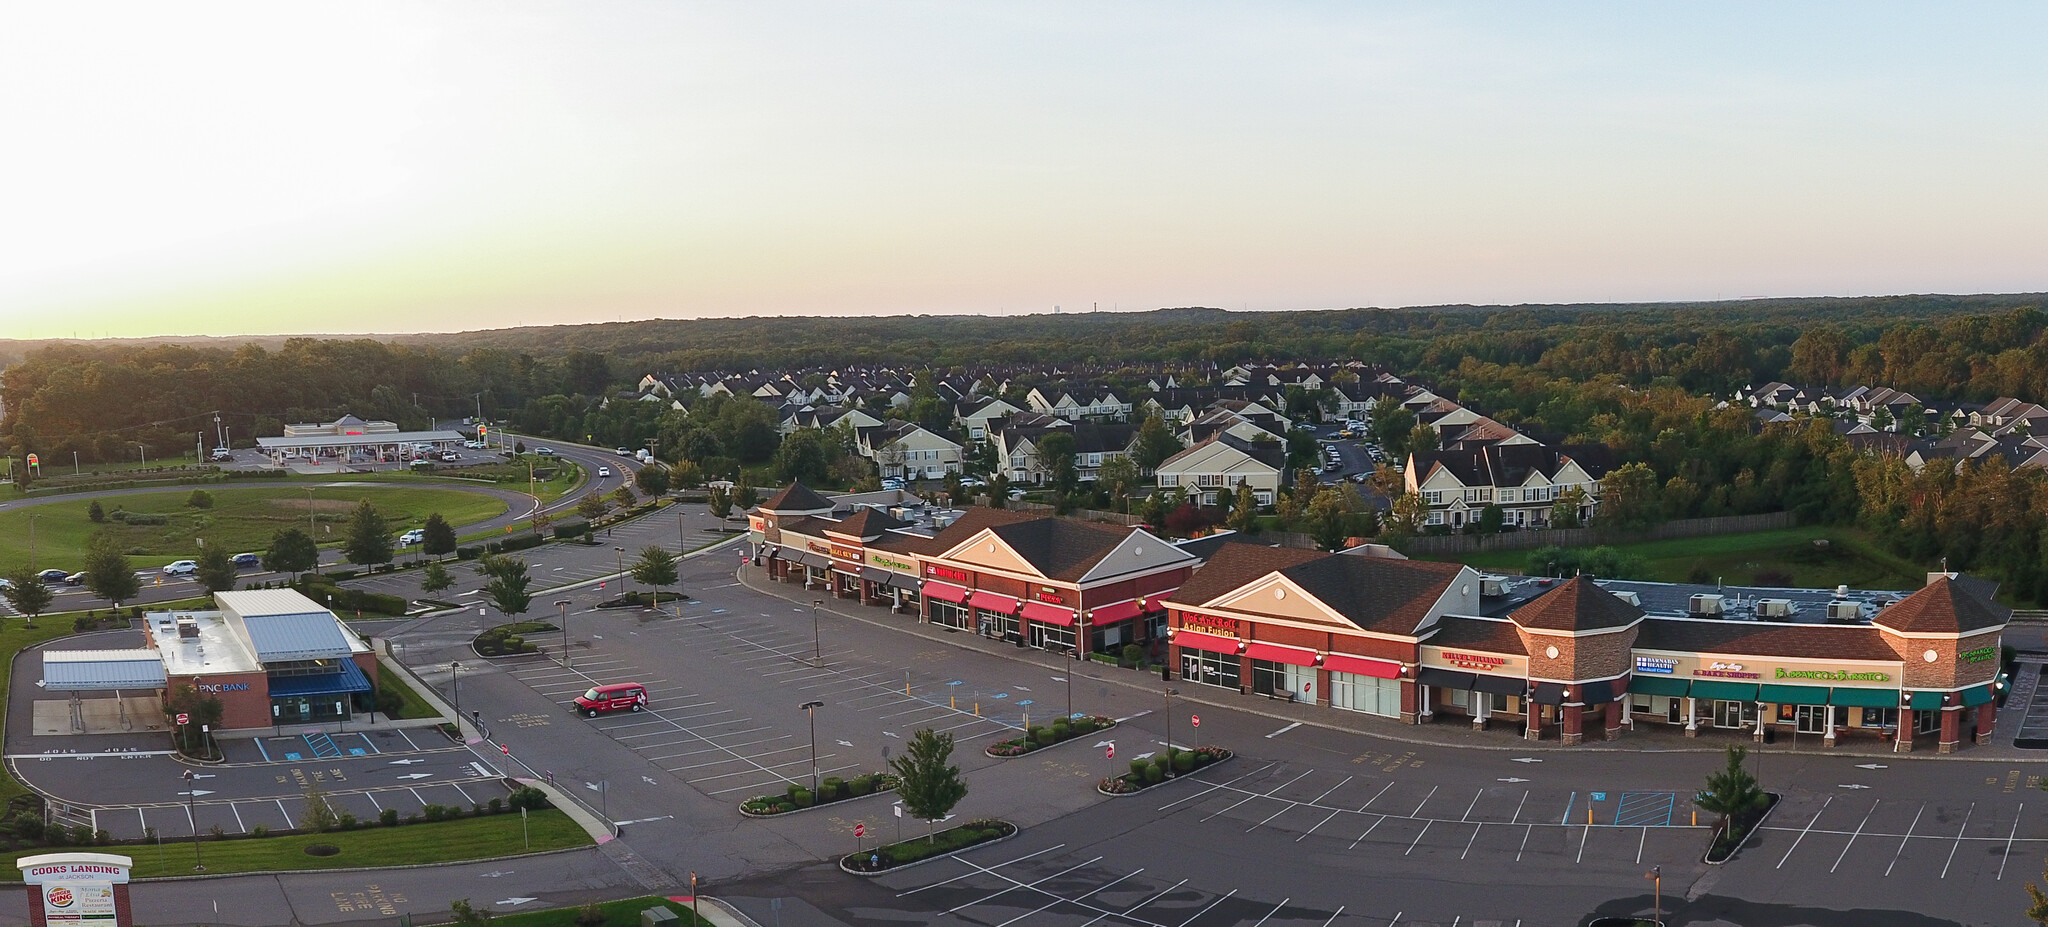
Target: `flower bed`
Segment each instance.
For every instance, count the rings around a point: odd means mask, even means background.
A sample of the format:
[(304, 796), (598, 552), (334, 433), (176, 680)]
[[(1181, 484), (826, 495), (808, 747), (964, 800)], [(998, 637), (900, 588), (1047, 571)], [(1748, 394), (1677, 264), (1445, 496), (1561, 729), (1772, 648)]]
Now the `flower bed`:
[(847, 855), (840, 860), (841, 870), (858, 875), (873, 875), (953, 854), (981, 845), (1009, 838), (1018, 832), (1017, 825), (997, 819), (981, 819), (936, 833)]
[(1082, 716), (1075, 718), (1063, 718), (1053, 721), (1050, 726), (1031, 726), (1024, 736), (991, 744), (985, 750), (985, 754), (992, 757), (1010, 757), (1019, 756), (1073, 739), (1113, 728), (1118, 723), (1113, 719), (1103, 716)]
[(658, 607), (662, 605), (673, 605), (678, 602), (689, 601), (689, 597), (679, 592), (660, 592), (658, 596), (636, 590), (617, 597), (602, 601), (596, 607), (600, 609), (613, 609), (643, 607)]
[(1704, 859), (1708, 864), (1721, 864), (1732, 858), (1761, 825), (1781, 799), (1777, 793), (1765, 792), (1766, 800), (1761, 808), (1738, 816), (1730, 821), (1726, 832), (1717, 827), (1713, 832), (1713, 840)]
[[(1099, 780), (1098, 791), (1109, 796), (1131, 794), (1167, 781), (1166, 769), (1169, 759), (1164, 754), (1145, 759), (1130, 760), (1131, 773)], [(1174, 750), (1170, 761), (1176, 777), (1183, 776), (1205, 767), (1231, 758), (1234, 754), (1229, 750), (1212, 746), (1203, 746), (1190, 750)]]
[(784, 794), (755, 796), (740, 803), (740, 812), (746, 817), (769, 817), (895, 790), (897, 780), (893, 774), (876, 772), (848, 779), (836, 776), (826, 777), (820, 781), (817, 793), (799, 784), (791, 783)]

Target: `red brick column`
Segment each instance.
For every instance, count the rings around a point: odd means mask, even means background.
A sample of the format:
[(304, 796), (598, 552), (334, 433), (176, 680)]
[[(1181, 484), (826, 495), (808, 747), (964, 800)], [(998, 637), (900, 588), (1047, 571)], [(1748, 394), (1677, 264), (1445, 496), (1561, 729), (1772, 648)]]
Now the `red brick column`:
[[(1945, 706), (1941, 711), (1940, 734), (1938, 744), (1938, 753), (1945, 754), (1955, 752), (1960, 742), (1962, 712), (1961, 705)], [(1951, 700), (1957, 696), (1951, 695)]]
[(1619, 739), (1621, 729), (1626, 712), (1626, 702), (1618, 698), (1602, 707), (1605, 717), (1605, 739), (1611, 741)]
[(1401, 700), (1400, 719), (1402, 723), (1413, 724), (1419, 723), (1417, 683), (1412, 680), (1403, 678), (1400, 683), (1401, 689)]
[(1978, 706), (1977, 710), (1975, 742), (1980, 745), (1987, 744), (1991, 742), (1995, 728), (1996, 720), (1996, 704), (1994, 700)]
[(134, 923), (128, 883), (118, 883), (113, 886), (116, 906), (116, 923), (125, 927)]
[(1572, 704), (1561, 706), (1561, 742), (1568, 745), (1575, 745), (1583, 742), (1583, 716), (1585, 709), (1583, 705)]
[(36, 885), (27, 885), (30, 908), (30, 927), (47, 927), (47, 922), (44, 911), (44, 898), (43, 893), (46, 886)]

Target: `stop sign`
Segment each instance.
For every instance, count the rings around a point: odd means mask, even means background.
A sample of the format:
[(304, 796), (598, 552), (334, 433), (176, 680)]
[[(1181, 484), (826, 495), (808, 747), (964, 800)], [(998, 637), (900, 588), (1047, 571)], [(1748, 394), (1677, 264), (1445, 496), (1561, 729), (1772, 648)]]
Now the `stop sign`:
[(1106, 747), (1106, 759), (1113, 759), (1115, 754), (1114, 745), (1111, 744)]
[(1198, 728), (1200, 725), (1200, 719), (1198, 715), (1191, 715), (1191, 722), (1193, 726)]
[(509, 744), (501, 744), (500, 746), (502, 755), (509, 756), (510, 752)]
[(180, 713), (176, 715), (176, 724), (183, 726), (189, 724), (190, 718), (188, 713)]
[(864, 837), (864, 823), (857, 823), (854, 830), (855, 835), (857, 838)]

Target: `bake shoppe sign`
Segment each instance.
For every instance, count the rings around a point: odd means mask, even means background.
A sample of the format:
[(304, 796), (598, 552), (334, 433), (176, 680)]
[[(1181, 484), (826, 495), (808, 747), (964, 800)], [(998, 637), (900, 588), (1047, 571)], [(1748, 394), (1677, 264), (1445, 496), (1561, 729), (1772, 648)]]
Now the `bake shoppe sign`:
[(132, 923), (117, 894), (116, 886), (128, 882), (132, 861), (129, 857), (95, 853), (55, 853), (21, 858), (16, 862), (30, 891), (31, 912), (40, 907), (42, 924), (69, 927), (128, 927)]

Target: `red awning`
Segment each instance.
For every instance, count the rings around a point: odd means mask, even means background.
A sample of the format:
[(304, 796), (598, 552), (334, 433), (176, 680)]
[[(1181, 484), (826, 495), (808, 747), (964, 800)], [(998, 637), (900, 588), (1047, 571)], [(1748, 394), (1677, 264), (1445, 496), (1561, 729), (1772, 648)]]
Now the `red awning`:
[(966, 601), (969, 596), (969, 590), (961, 587), (935, 582), (927, 582), (922, 589), (922, 594), (929, 598), (954, 603), (960, 603)]
[(1246, 655), (1255, 659), (1301, 666), (1311, 666), (1315, 664), (1316, 652), (1310, 649), (1259, 642), (1251, 642), (1246, 645)]
[(1026, 601), (1022, 607), (1022, 614), (1025, 619), (1065, 627), (1074, 625), (1076, 618), (1074, 611), (1066, 608), (1038, 602)]
[(1331, 653), (1324, 657), (1324, 667), (1334, 672), (1343, 672), (1388, 679), (1399, 678), (1402, 672), (1401, 664), (1392, 662)]
[(1185, 649), (1192, 649), (1218, 653), (1233, 654), (1238, 652), (1238, 639), (1183, 630), (1175, 632), (1172, 639), (1173, 643)]
[(1136, 599), (1090, 609), (1091, 622), (1097, 626), (1120, 622), (1139, 616), (1142, 612), (1142, 607)]
[(977, 608), (999, 613), (1013, 613), (1017, 610), (1018, 602), (1016, 598), (985, 591), (975, 591), (971, 597), (971, 604)]

